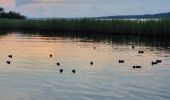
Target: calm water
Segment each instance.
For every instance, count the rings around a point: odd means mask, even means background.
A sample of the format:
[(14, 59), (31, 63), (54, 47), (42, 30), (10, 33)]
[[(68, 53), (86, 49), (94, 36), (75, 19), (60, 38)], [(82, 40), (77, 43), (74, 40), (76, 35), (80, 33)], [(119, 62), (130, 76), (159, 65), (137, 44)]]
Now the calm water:
[[(20, 32), (10, 32), (1, 34), (0, 36), (0, 96), (1, 100), (117, 100), (169, 100), (170, 98), (170, 43), (168, 39), (159, 39), (147, 38), (133, 37), (111, 36), (99, 36), (82, 34), (84, 35), (63, 34), (51, 35), (39, 35), (39, 33), (35, 33), (30, 35)], [(151, 65), (151, 61), (155, 61), (157, 59), (161, 59), (163, 63), (153, 66)], [(141, 65), (142, 69), (133, 69), (132, 65)], [(124, 59), (125, 63), (121, 64), (117, 63), (119, 59)], [(138, 50), (144, 50), (145, 54), (138, 54)], [(59, 71), (60, 67), (61, 68), (65, 69), (61, 75)], [(76, 69), (76, 74), (72, 74), (72, 69)], [(60, 61), (61, 66), (59, 67), (55, 64)], [(13, 58), (8, 58), (9, 53), (13, 55)], [(5, 62), (8, 60), (12, 61), (10, 65)], [(89, 65), (91, 61), (95, 62), (93, 66)], [(135, 49), (132, 49), (132, 44), (135, 44)], [(52, 58), (49, 57), (50, 54), (54, 54)], [(94, 46), (97, 48), (94, 50)]]

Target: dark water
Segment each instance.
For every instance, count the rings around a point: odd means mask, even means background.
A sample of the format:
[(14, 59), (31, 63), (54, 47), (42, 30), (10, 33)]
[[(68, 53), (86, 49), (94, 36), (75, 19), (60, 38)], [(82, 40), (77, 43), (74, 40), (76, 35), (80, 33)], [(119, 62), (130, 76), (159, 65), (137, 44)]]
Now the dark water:
[[(52, 33), (49, 35), (44, 35), (47, 33), (38, 33), (36, 32), (27, 34), (27, 32), (10, 32), (6, 33), (1, 32), (0, 39), (0, 96), (1, 100), (169, 100), (170, 98), (170, 41), (168, 38), (138, 37), (130, 36), (126, 37), (122, 36), (118, 36), (89, 34), (58, 33), (56, 34)], [(150, 61), (154, 61), (157, 59), (161, 59), (162, 63), (152, 66)], [(140, 69), (133, 69), (132, 65), (139, 65), (143, 67)], [(126, 62), (125, 63), (119, 64), (117, 60), (122, 59)], [(138, 54), (138, 50), (143, 50), (145, 54)], [(13, 59), (9, 58), (7, 54), (13, 54)], [(76, 74), (72, 74), (72, 69), (76, 69)], [(8, 60), (12, 61), (10, 65), (5, 62)], [(95, 62), (93, 66), (89, 65), (91, 61)], [(64, 70), (62, 74), (58, 71), (62, 68)], [(60, 68), (55, 64), (60, 61)], [(135, 45), (135, 49), (132, 49), (132, 44)], [(54, 54), (52, 58), (49, 57), (50, 54)], [(96, 48), (94, 51), (94, 45)]]

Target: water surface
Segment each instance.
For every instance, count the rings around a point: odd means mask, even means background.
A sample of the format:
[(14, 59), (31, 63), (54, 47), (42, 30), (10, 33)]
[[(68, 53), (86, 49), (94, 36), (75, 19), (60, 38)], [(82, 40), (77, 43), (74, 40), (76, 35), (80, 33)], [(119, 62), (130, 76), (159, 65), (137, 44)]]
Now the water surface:
[[(33, 34), (25, 32), (7, 32), (0, 35), (0, 96), (1, 100), (116, 100), (166, 100), (170, 99), (170, 86), (169, 88), (170, 80), (170, 43), (168, 39), (164, 38), (137, 37), (131, 36), (127, 37), (90, 34), (74, 34), (70, 33), (66, 34), (58, 33), (52, 33), (49, 35), (45, 35), (45, 33), (40, 33), (34, 32)], [(151, 61), (155, 61), (157, 59), (161, 59), (163, 63), (153, 66), (151, 65)], [(142, 69), (133, 69), (132, 65), (141, 65)], [(121, 64), (118, 63), (119, 58), (125, 60), (125, 63)], [(145, 54), (138, 54), (138, 50), (144, 50)], [(76, 69), (76, 74), (72, 74), (72, 69)], [(10, 65), (6, 64), (7, 59), (11, 61)], [(61, 66), (59, 68), (55, 63), (60, 62)], [(9, 53), (13, 55), (13, 58), (8, 58)], [(91, 61), (95, 62), (93, 66), (89, 65)], [(62, 74), (58, 71), (62, 68), (64, 70)], [(49, 54), (53, 54), (53, 58), (50, 58)], [(132, 44), (135, 45), (135, 49), (132, 49)], [(94, 45), (96, 48), (94, 51)]]

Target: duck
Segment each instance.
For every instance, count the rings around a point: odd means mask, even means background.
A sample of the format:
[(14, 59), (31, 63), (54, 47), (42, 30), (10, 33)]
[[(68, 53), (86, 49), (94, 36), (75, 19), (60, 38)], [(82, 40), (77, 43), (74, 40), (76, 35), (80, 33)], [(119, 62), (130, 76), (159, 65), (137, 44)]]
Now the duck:
[(143, 54), (145, 52), (141, 50), (138, 51), (139, 54)]
[(12, 58), (12, 55), (8, 55), (9, 58)]
[(55, 63), (58, 65), (56, 66), (60, 66), (60, 63), (59, 62)]
[(161, 63), (163, 61), (161, 60), (156, 60), (157, 63)]
[(7, 64), (11, 64), (11, 62), (10, 61), (6, 61)]
[(63, 71), (63, 69), (60, 69), (60, 73), (64, 72)]
[(138, 68), (138, 69), (143, 67), (139, 66), (133, 66), (133, 69)]
[(93, 62), (91, 61), (90, 63), (92, 67), (93, 63)]
[(157, 63), (159, 62), (152, 62), (154, 61), (151, 62), (152, 66), (155, 65), (159, 64)]
[(76, 71), (74, 68), (72, 71), (75, 75)]
[(52, 58), (52, 54), (50, 54), (50, 58)]
[(124, 60), (119, 60), (119, 63), (124, 63)]
[(132, 46), (133, 50), (135, 47), (133, 44)]

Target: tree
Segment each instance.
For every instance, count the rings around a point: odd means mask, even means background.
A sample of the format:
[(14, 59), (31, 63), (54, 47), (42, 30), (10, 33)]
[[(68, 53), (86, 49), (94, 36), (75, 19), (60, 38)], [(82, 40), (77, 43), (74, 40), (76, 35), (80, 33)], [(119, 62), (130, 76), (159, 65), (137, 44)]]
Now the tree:
[(15, 11), (4, 12), (4, 10), (1, 6), (0, 9), (0, 18), (4, 18), (15, 19), (24, 19), (27, 18), (19, 13), (13, 12)]
[(0, 13), (4, 12), (4, 10), (1, 6), (0, 9)]

